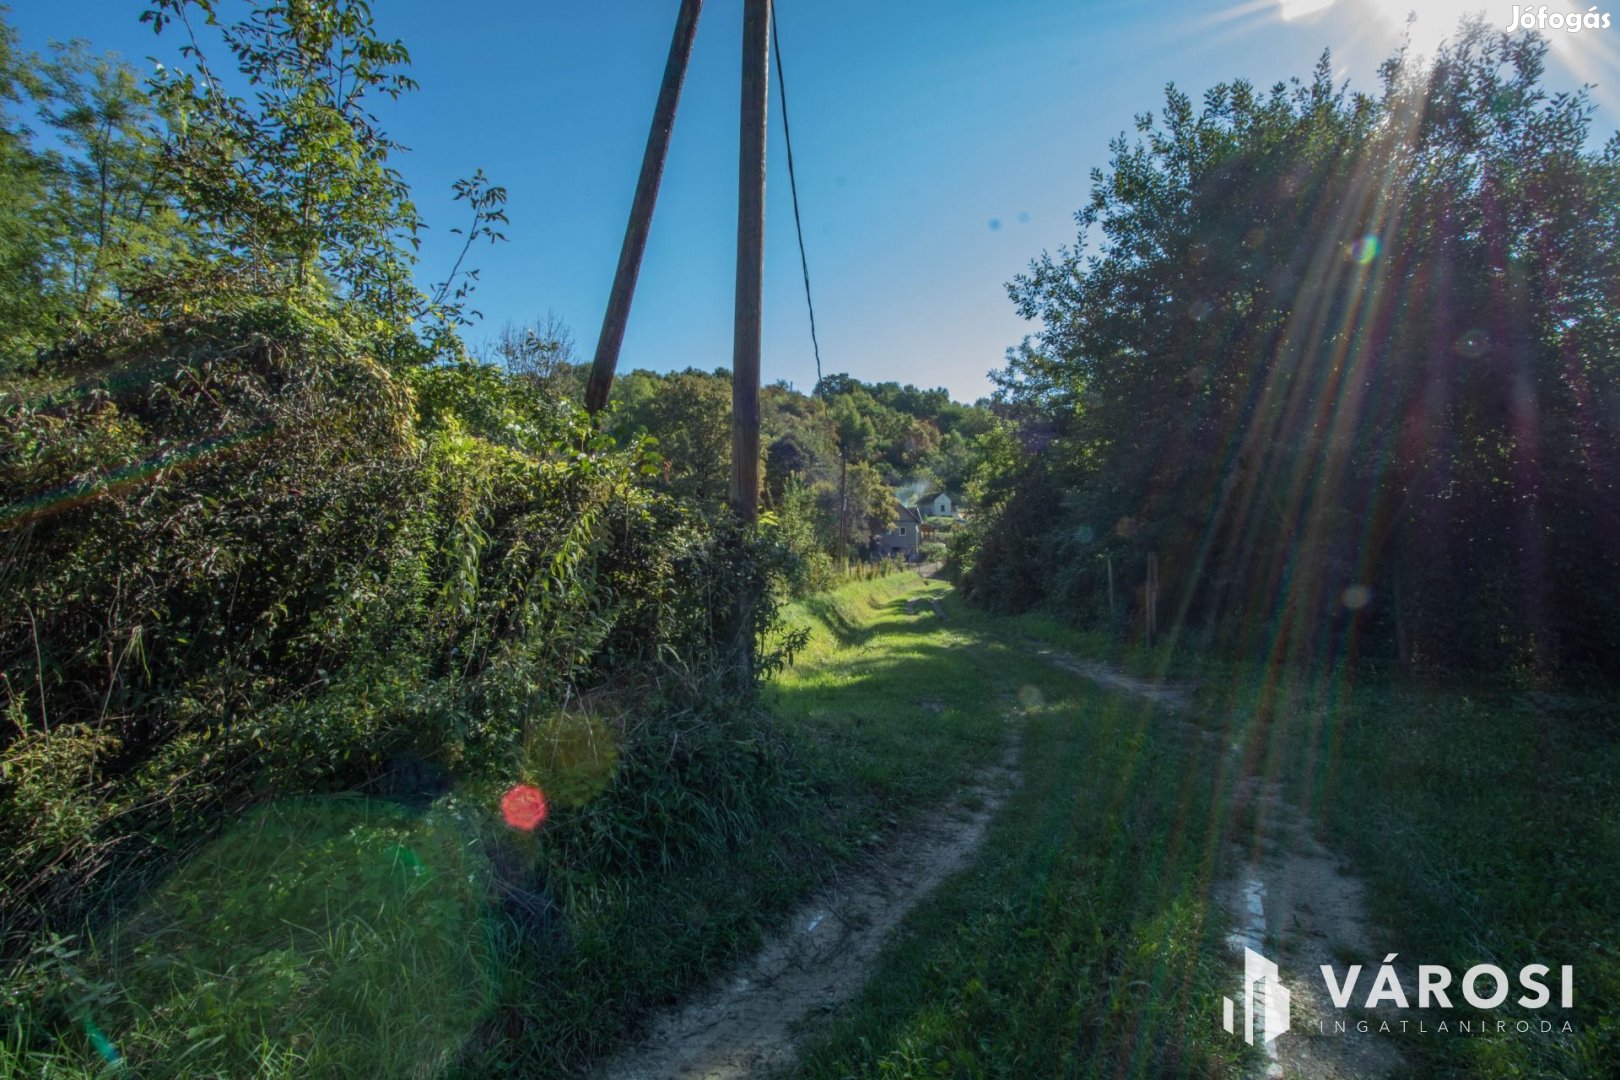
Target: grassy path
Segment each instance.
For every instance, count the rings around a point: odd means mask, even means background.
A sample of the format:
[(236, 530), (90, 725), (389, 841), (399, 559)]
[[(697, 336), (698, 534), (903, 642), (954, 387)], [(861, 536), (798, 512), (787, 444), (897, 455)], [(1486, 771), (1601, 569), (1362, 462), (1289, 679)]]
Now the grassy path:
[(691, 1080), (762, 1075), (794, 1061), (796, 1029), (807, 1017), (839, 1007), (865, 986), (873, 962), (909, 911), (973, 858), (1009, 792), (1017, 785), (1020, 744), (1015, 732), (997, 766), (980, 773), (973, 784), (889, 838), (797, 908), (754, 956), (725, 975), (708, 991), (655, 1019), (648, 1036), (601, 1071), (602, 1080)]
[(1225, 977), (1224, 922), (1214, 887), (1220, 832), (1213, 751), (1201, 742), (1178, 737), (1158, 704), (1104, 689), (1046, 662), (1016, 639), (1018, 624), (965, 609), (944, 586), (906, 575), (820, 597), (801, 612), (819, 629), (811, 650), (775, 688), (773, 705), (827, 794), (881, 835), (946, 797), (997, 751), (1010, 717), (1023, 731), (1022, 784), (1010, 794), (970, 867), (920, 904), (900, 928), (853, 1007), (809, 1034), (799, 1069), (809, 1077), (885, 1076), (1220, 1075), (1233, 1069), (1235, 1053), (1206, 1015)]
[[(272, 807), (238, 824), (119, 928), (137, 951), (105, 950), (157, 975), (132, 983), (118, 967), (76, 961), (96, 995), (61, 1040), (43, 1049), (0, 1040), (0, 1078), (107, 1076), (107, 1046), (143, 1062), (140, 1076), (574, 1076), (645, 1035), (695, 1052), (643, 1060), (639, 1075), (790, 1073), (811, 1080), (931, 1077), (1231, 1077), (1266, 1066), (1220, 1027), (1220, 999), (1238, 990), (1229, 948), (1234, 894), (1260, 881), (1267, 893), (1266, 950), (1292, 974), (1323, 960), (1376, 966), (1386, 951), (1463, 971), (1475, 963), (1576, 965), (1575, 1033), (1399, 1041), (1401, 1076), (1608, 1076), (1620, 1045), (1620, 754), (1612, 701), (1424, 691), (1203, 659), (1134, 653), (1033, 618), (1004, 619), (963, 607), (946, 585), (907, 573), (849, 585), (790, 609), (811, 642), (765, 692), (770, 717), (689, 717), (679, 739), (620, 762), (610, 793), (562, 811), (512, 859), (544, 868), (519, 918), (493, 910), (483, 835), (464, 824), (477, 807), (454, 794), (425, 813), (353, 796)], [(1376, 1076), (1392, 1057), (1345, 1058), (1348, 1040), (1312, 1039), (1298, 1022), (1280, 1066), (1298, 1076)], [(1020, 748), (1016, 784), (988, 782), (1012, 744)], [(1348, 1037), (1388, 1052), (1377, 1034)]]
[[(776, 688), (778, 716), (829, 786), (825, 797), (881, 831), (939, 800), (993, 752), (995, 726), (1016, 715), (1025, 735), (1021, 786), (1006, 801), (977, 858), (907, 917), (853, 1005), (807, 1031), (795, 1075), (823, 1080), (851, 1077), (1152, 1077), (1278, 1073), (1291, 1077), (1603, 1077), (1620, 1057), (1620, 900), (1612, 884), (1620, 880), (1620, 747), (1611, 735), (1615, 701), (1484, 690), (1438, 692), (1373, 678), (1125, 651), (1036, 619), (999, 619), (957, 604), (946, 589), (907, 576), (822, 597), (805, 611), (821, 629), (815, 648)], [(1574, 963), (1579, 980), (1571, 1034), (1514, 1030), (1520, 1020), (1545, 1020), (1507, 1006), (1507, 1029), (1467, 1038), (1377, 1034), (1382, 1018), (1456, 1022), (1469, 1011), (1333, 1014), (1306, 982), (1320, 963), (1376, 965), (1387, 952), (1401, 952), (1410, 987), (1417, 962), (1443, 963), (1459, 973), (1475, 963)], [(1296, 1026), (1271, 1064), (1220, 1030), (1220, 998), (1237, 987), (1226, 939), (1245, 888), (1265, 889), (1265, 947), (1296, 987)], [(1311, 1031), (1316, 1018), (1372, 1019), (1372, 1033)]]
[[(1575, 965), (1576, 1008), (1548, 1018), (1507, 1005), (1483, 1036), (1378, 1035), (1379, 1015), (1352, 1010), (1331, 1019), (1372, 1019), (1373, 1032), (1336, 1035), (1309, 1031), (1324, 1003), (1302, 993), (1280, 1069), (1285, 1076), (1610, 1076), (1620, 1049), (1620, 783), (1620, 740), (1614, 739), (1612, 700), (1481, 689), (1468, 693), (1397, 686), (1385, 679), (1124, 651), (1035, 618), (1002, 619), (963, 608), (940, 587), (909, 580), (820, 600), (821, 650), (777, 689), (784, 723), (833, 774), (863, 778), (838, 793), (902, 817), (954, 782), (952, 760), (983, 760), (979, 733), (1013, 702), (1025, 727), (1023, 778), (972, 865), (927, 900), (904, 923), (853, 1007), (809, 1033), (796, 1075), (814, 1078), (960, 1076), (1233, 1076), (1267, 1067), (1219, 1028), (1220, 996), (1237, 991), (1225, 939), (1236, 894), (1258, 882), (1267, 890), (1266, 949), (1299, 981), (1325, 962), (1375, 969), (1388, 951), (1401, 953), (1408, 987), (1420, 961), (1464, 971), (1476, 963)], [(1403, 1013), (1412, 1023), (1482, 1018), (1463, 1010)], [(1574, 1033), (1545, 1035), (1537, 1020), (1571, 1021)], [(942, 601), (943, 623), (921, 602), (906, 616), (906, 598)], [(1148, 677), (1152, 693), (1119, 669)]]

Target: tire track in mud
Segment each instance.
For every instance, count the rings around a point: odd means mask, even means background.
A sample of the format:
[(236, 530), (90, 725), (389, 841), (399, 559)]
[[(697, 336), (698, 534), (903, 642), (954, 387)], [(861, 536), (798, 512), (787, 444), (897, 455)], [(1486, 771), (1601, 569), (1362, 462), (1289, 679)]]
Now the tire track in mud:
[[(1336, 1016), (1317, 979), (1297, 979), (1298, 972), (1313, 972), (1337, 959), (1338, 952), (1373, 957), (1375, 933), (1365, 908), (1366, 889), (1349, 864), (1319, 841), (1309, 816), (1287, 799), (1280, 784), (1245, 772), (1237, 781), (1232, 812), (1252, 811), (1255, 827), (1246, 845), (1234, 844), (1229, 858), (1240, 869), (1222, 886), (1221, 900), (1236, 927), (1227, 942), (1239, 960), (1245, 947), (1267, 955), (1281, 950), (1295, 977), (1283, 979), (1292, 997), (1292, 1024), (1287, 1038), (1263, 1042), (1258, 1076), (1308, 1078), (1312, 1080), (1376, 1080), (1399, 1072), (1405, 1063), (1393, 1045), (1383, 1039), (1365, 1036), (1316, 1034), (1313, 1023)], [(1214, 743), (1220, 736), (1184, 716), (1193, 704), (1191, 685), (1139, 679), (1100, 662), (1028, 642), (1030, 649), (1049, 663), (1104, 687), (1161, 705), (1193, 736)], [(1241, 769), (1239, 745), (1225, 747), (1234, 769)]]
[(882, 948), (905, 915), (947, 878), (965, 867), (982, 843), (990, 823), (1019, 779), (1020, 729), (1014, 726), (1001, 762), (981, 772), (975, 783), (945, 805), (921, 816), (918, 824), (899, 832), (842, 878), (804, 903), (758, 953), (692, 1000), (656, 1017), (646, 1037), (593, 1074), (601, 1080), (722, 1080), (763, 1075), (786, 1067), (795, 1060), (798, 1027), (808, 1016), (834, 1008), (859, 992)]

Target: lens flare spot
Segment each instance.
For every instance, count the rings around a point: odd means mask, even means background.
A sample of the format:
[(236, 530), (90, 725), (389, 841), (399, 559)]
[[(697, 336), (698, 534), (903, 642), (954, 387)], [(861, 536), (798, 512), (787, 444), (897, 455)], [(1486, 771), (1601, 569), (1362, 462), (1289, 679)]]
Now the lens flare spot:
[(1476, 359), (1485, 354), (1490, 348), (1489, 334), (1484, 329), (1476, 328), (1467, 331), (1460, 336), (1456, 344), (1456, 349), (1459, 354), (1470, 359)]
[(1025, 710), (1038, 708), (1044, 704), (1044, 698), (1040, 690), (1032, 685), (1025, 685), (1019, 689), (1017, 696), (1020, 704)]
[(1095, 530), (1090, 527), (1085, 525), (1081, 525), (1075, 531), (1075, 538), (1077, 542), (1083, 545), (1090, 545), (1096, 538)]
[(520, 783), (509, 789), (501, 799), (501, 813), (507, 824), (513, 828), (525, 831), (534, 831), (547, 817), (547, 807), (544, 795), (538, 787)]
[(120, 1053), (112, 1042), (92, 1019), (85, 1017), (82, 1022), (88, 1039), (94, 1049), (109, 1065), (119, 1065), (122, 1061)]
[(402, 844), (397, 844), (388, 849), (387, 854), (392, 866), (399, 868), (418, 878), (423, 874), (425, 867), (419, 856), (410, 848)]
[(599, 715), (586, 706), (535, 719), (525, 737), (521, 774), (544, 792), (548, 807), (568, 807), (584, 805), (610, 787), (618, 763), (615, 726), (611, 718)]
[(1342, 601), (1347, 610), (1358, 611), (1364, 608), (1371, 602), (1371, 592), (1370, 588), (1362, 584), (1354, 584), (1344, 590), (1342, 597)]
[(1367, 235), (1356, 241), (1352, 248), (1352, 258), (1355, 263), (1362, 266), (1370, 265), (1379, 255), (1380, 245), (1376, 236)]

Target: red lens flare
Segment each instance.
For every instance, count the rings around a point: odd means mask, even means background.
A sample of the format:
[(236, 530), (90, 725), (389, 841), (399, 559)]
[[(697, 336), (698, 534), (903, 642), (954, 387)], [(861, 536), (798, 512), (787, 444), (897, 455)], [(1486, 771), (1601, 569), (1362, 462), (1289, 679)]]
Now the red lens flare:
[(540, 789), (531, 785), (520, 783), (509, 789), (501, 799), (501, 813), (507, 824), (513, 828), (525, 831), (534, 831), (547, 817), (547, 807), (544, 795)]

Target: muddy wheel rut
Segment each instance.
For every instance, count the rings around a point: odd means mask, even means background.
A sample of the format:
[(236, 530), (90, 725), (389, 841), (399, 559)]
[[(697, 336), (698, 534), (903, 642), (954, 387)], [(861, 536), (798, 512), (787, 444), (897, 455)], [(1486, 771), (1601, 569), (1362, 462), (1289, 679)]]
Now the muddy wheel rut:
[[(836, 1008), (859, 992), (884, 944), (911, 908), (969, 862), (1018, 777), (1020, 741), (1015, 728), (1002, 759), (955, 799), (894, 836), (838, 881), (801, 905), (759, 951), (698, 996), (655, 1017), (645, 1037), (595, 1072), (599, 1080), (728, 1080), (777, 1074), (795, 1062), (799, 1031), (806, 1020)], [(1281, 958), (1293, 973), (1312, 972), (1341, 953), (1372, 955), (1377, 937), (1365, 911), (1365, 888), (1346, 863), (1319, 841), (1308, 817), (1284, 797), (1280, 785), (1248, 774), (1239, 781), (1235, 803), (1252, 811), (1254, 834), (1229, 853), (1235, 871), (1221, 888), (1235, 928), (1228, 942), (1238, 958), (1245, 947)], [(1387, 1077), (1400, 1071), (1403, 1061), (1392, 1044), (1372, 1036), (1317, 1035), (1314, 1022), (1331, 1014), (1317, 981), (1290, 977), (1293, 1020), (1291, 1037), (1266, 1043), (1254, 1076), (1340, 1080)], [(1103, 663), (1032, 644), (1031, 649), (1052, 665), (1108, 688), (1153, 702), (1174, 716), (1192, 707), (1191, 686), (1138, 679)], [(1188, 734), (1213, 742), (1219, 736), (1182, 716)]]
[(754, 957), (733, 970), (703, 994), (655, 1018), (644, 1039), (596, 1072), (602, 1080), (716, 1080), (766, 1075), (789, 1066), (795, 1058), (798, 1029), (806, 1019), (839, 1006), (861, 989), (879, 952), (905, 915), (949, 876), (965, 867), (981, 844), (995, 814), (1018, 781), (1019, 729), (1013, 728), (1001, 761), (945, 806), (921, 816), (918, 824), (897, 834), (839, 880), (804, 903)]
[[(1238, 782), (1234, 810), (1251, 812), (1255, 825), (1245, 844), (1234, 845), (1228, 857), (1236, 870), (1222, 886), (1222, 899), (1235, 927), (1227, 942), (1238, 959), (1246, 948), (1277, 958), (1293, 976), (1283, 979), (1292, 997), (1290, 1036), (1263, 1044), (1255, 1076), (1317, 1080), (1370, 1080), (1398, 1074), (1405, 1063), (1393, 1045), (1372, 1035), (1320, 1033), (1316, 1023), (1336, 1015), (1318, 980), (1297, 977), (1344, 955), (1374, 957), (1377, 934), (1365, 909), (1366, 888), (1350, 865), (1318, 840), (1313, 822), (1286, 797), (1280, 784), (1246, 773)], [(1184, 713), (1193, 703), (1191, 686), (1146, 680), (1123, 673), (1107, 664), (1031, 644), (1049, 663), (1103, 686), (1163, 705), (1172, 716)], [(1220, 736), (1182, 716), (1188, 735), (1212, 742)], [(1229, 745), (1224, 752), (1236, 759), (1241, 748)]]

